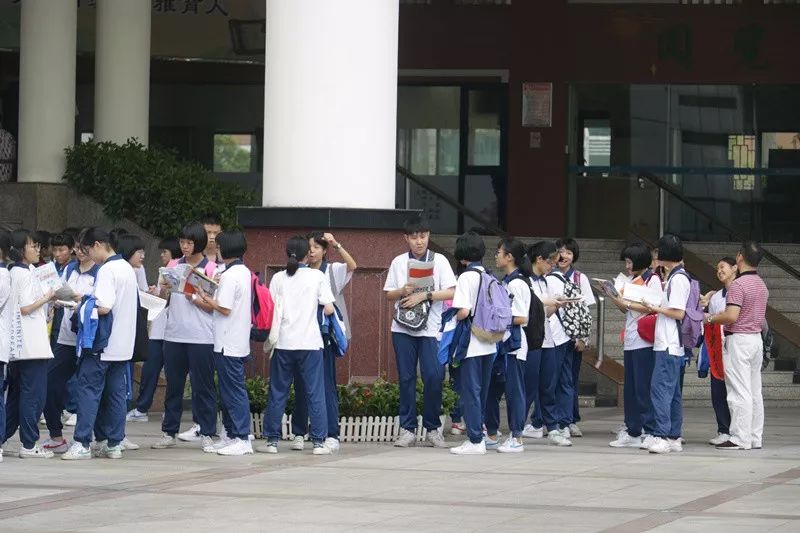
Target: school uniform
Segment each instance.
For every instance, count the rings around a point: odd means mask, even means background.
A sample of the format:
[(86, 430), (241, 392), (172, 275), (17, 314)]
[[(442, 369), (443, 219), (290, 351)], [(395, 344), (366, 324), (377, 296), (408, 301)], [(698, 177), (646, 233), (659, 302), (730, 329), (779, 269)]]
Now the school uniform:
[(11, 316), (12, 316), (10, 303), (11, 289), (11, 279), (7, 266), (4, 262), (0, 261), (0, 450), (5, 440), (5, 422), (6, 418), (5, 395), (5, 379), (6, 367), (9, 361), (11, 346), (10, 347)]
[(88, 448), (97, 423), (97, 440), (106, 440), (109, 447), (117, 446), (125, 437), (126, 397), (126, 382), (127, 368), (133, 354), (138, 306), (138, 290), (134, 271), (130, 264), (117, 254), (108, 258), (97, 272), (94, 293), (98, 307), (109, 309), (111, 327), (107, 345), (98, 353), (84, 347), (81, 353), (77, 371), (77, 392), (78, 416), (73, 439)]
[(316, 444), (326, 440), (328, 424), (325, 398), (323, 360), (323, 341), (317, 317), (318, 306), (332, 304), (335, 300), (326, 277), (322, 272), (301, 265), (293, 276), (288, 276), (285, 270), (274, 275), (270, 284), (270, 293), (283, 302), (283, 313), (280, 324), (272, 327), (279, 327), (278, 341), (271, 359), (269, 393), (264, 419), (264, 433), (269, 442), (275, 442), (281, 437), (281, 424), (295, 370), (299, 370), (303, 377), (311, 421), (311, 438)]
[[(709, 373), (712, 406), (714, 410), (718, 434), (730, 435), (731, 413), (727, 401), (727, 390), (724, 375), (718, 377), (714, 375), (713, 368)], [(708, 310), (708, 314), (718, 314), (725, 311), (727, 290), (724, 289), (715, 293), (709, 301)], [(723, 327), (718, 325), (712, 325), (712, 327)]]
[[(566, 349), (570, 339), (566, 334), (558, 316), (556, 312), (545, 319), (545, 335), (541, 349), (529, 351), (526, 364), (525, 382), (526, 392), (526, 413), (530, 411), (530, 406), (534, 404), (534, 410), (531, 416), (531, 424), (536, 428), (547, 427), (548, 431), (559, 429), (561, 420), (571, 416), (572, 398), (571, 391), (567, 391), (564, 383), (565, 375), (571, 383), (571, 365), (565, 368)], [(555, 295), (563, 294), (563, 284), (556, 277), (535, 275), (531, 277), (533, 290), (540, 299), (550, 298)]]
[[(680, 377), (685, 351), (681, 344), (679, 322), (660, 313), (656, 318), (654, 351), (655, 361), (651, 384), (651, 394), (654, 411), (654, 422), (653, 436), (662, 438), (677, 439), (681, 437), (682, 423), (682, 403), (680, 383)], [(685, 310), (690, 292), (690, 282), (686, 275), (678, 273), (684, 268), (676, 267), (671, 273), (665, 285), (661, 306), (670, 309)]]
[[(434, 301), (431, 305), (426, 326), (419, 330), (410, 330), (393, 319), (391, 327), (392, 340), (398, 374), (400, 391), (400, 400), (399, 415), (401, 428), (412, 432), (416, 432), (417, 424), (416, 387), (418, 363), (424, 387), (423, 392), (423, 426), (429, 431), (441, 427), (440, 417), (444, 374), (444, 366), (439, 363), (437, 355), (438, 347), (437, 337), (444, 305), (443, 301)], [(408, 262), (414, 256), (409, 252), (398, 256), (392, 261), (384, 287), (384, 292), (403, 288), (408, 282)], [(447, 259), (439, 254), (433, 252), (434, 274), (434, 285), (431, 292), (448, 289), (456, 286), (456, 278)]]
[[(628, 434), (632, 437), (640, 437), (643, 433), (650, 435), (654, 432), (654, 413), (651, 395), (651, 384), (655, 362), (655, 356), (653, 350), (653, 344), (641, 338), (638, 332), (638, 320), (646, 315), (631, 310), (627, 310), (624, 334), (624, 419)], [(657, 275), (651, 275), (646, 282), (647, 287), (662, 293), (661, 280)], [(642, 277), (631, 279), (635, 283), (643, 283)]]
[[(336, 365), (337, 355), (335, 346), (330, 345), (323, 348), (323, 358), (325, 399), (328, 422), (328, 437), (339, 439), (340, 428), (339, 423), (339, 415), (338, 394), (336, 378)], [(351, 339), (351, 329), (348, 314), (343, 295), (344, 289), (352, 278), (352, 272), (348, 270), (347, 264), (342, 262), (330, 263), (323, 261), (319, 269), (327, 276), (335, 299), (335, 304), (341, 313), (346, 330), (347, 339)], [(304, 436), (308, 431), (308, 407), (304, 383), (301, 372), (296, 372), (294, 377), (295, 403), (292, 419), (292, 434)]]
[[(582, 367), (582, 360), (583, 352), (575, 350), (575, 341), (569, 343), (567, 356), (570, 360), (572, 373), (573, 393), (572, 422), (577, 424), (581, 419), (579, 405), (579, 382), (580, 371)], [(582, 301), (588, 308), (596, 304), (596, 302), (589, 278), (583, 273), (572, 268), (563, 274), (565, 278), (571, 281), (577, 285), (581, 292)]]
[[(53, 350), (54, 356), (49, 365), (47, 381), (47, 398), (44, 410), (44, 414), (47, 426), (51, 439), (62, 437), (63, 425), (61, 418), (62, 413), (69, 399), (74, 400), (75, 390), (69, 391), (67, 384), (75, 375), (78, 363), (78, 357), (76, 353), (77, 335), (72, 329), (72, 317), (75, 311), (70, 308), (62, 308), (62, 320), (58, 330), (54, 336), (56, 342)], [(69, 269), (64, 278), (65, 283), (77, 294), (86, 295), (93, 294), (96, 277), (99, 267), (94, 264), (85, 271), (81, 271), (79, 266)]]
[(53, 356), (48, 337), (46, 309), (43, 305), (31, 313), (23, 316), (20, 309), (33, 303), (44, 295), (43, 289), (28, 266), (23, 264), (13, 264), (10, 271), (10, 294), (6, 305), (9, 306), (10, 326), (8, 341), (10, 346), (7, 373), (7, 388), (5, 434), (1, 440), (5, 441), (19, 429), (22, 445), (27, 449), (33, 448), (39, 438), (38, 422), (44, 407), (47, 391), (47, 370), (49, 361)]
[(508, 422), (512, 437), (521, 437), (527, 415), (526, 406), (525, 375), (525, 369), (528, 352), (527, 339), (522, 328), (527, 327), (531, 297), (531, 290), (525, 281), (516, 277), (518, 270), (504, 277), (503, 283), (512, 298), (512, 316), (525, 318), (524, 324), (511, 326), (519, 332), (520, 342), (520, 348), (498, 357), (503, 367), (505, 379), (501, 383), (496, 379), (496, 375), (493, 371), (486, 411), (485, 422), (488, 435), (495, 435), (499, 428), (499, 400), (504, 392), (506, 398)]
[(251, 311), (252, 299), (251, 272), (241, 261), (237, 260), (229, 264), (220, 278), (215, 297), (218, 304), (231, 312), (227, 316), (217, 311), (213, 312), (214, 348), (214, 361), (218, 377), (220, 394), (227, 416), (228, 423), (226, 430), (229, 438), (237, 438), (247, 441), (250, 433), (250, 416), (249, 401), (245, 385), (245, 362), (250, 354)]
[[(162, 430), (164, 434), (175, 437), (179, 430), (183, 408), (183, 397), (187, 374), (190, 375), (192, 390), (192, 407), (193, 417), (200, 426), (200, 433), (204, 436), (212, 436), (216, 434), (217, 426), (217, 408), (216, 387), (214, 383), (214, 344), (212, 315), (198, 307), (183, 295), (175, 293), (170, 296), (163, 346), (164, 362), (164, 369), (167, 381), (164, 418), (162, 422)], [(196, 268), (208, 273), (208, 260), (205, 256)], [(177, 263), (186, 263), (185, 258), (181, 258)]]
[[(462, 413), (467, 429), (469, 439), (474, 445), (483, 441), (483, 414), (485, 410), (489, 388), (492, 367), (497, 348), (495, 343), (487, 342), (478, 339), (474, 334), (470, 332), (470, 340), (466, 355), (460, 366), (460, 400)], [(480, 286), (481, 276), (478, 272), (464, 272), (458, 279), (453, 300), (452, 307), (460, 309), (468, 309), (472, 317), (475, 313), (475, 307)], [(478, 264), (469, 266), (485, 272), (484, 267)]]

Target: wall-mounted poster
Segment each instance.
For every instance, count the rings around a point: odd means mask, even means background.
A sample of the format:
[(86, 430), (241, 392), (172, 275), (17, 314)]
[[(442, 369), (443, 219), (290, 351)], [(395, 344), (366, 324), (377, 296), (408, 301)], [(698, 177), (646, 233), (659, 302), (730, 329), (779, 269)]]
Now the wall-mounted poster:
[(552, 123), (552, 93), (553, 87), (552, 83), (546, 82), (529, 82), (523, 83), (522, 92), (522, 125), (525, 127), (551, 127)]

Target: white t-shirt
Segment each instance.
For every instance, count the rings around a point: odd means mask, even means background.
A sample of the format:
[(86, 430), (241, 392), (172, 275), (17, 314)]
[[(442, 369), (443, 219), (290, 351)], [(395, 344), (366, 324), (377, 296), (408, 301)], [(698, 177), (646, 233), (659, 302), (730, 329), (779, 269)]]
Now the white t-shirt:
[(709, 302), (708, 309), (708, 314), (718, 314), (724, 312), (726, 309), (727, 304), (726, 301), (726, 296), (723, 290), (719, 290), (712, 296)]
[[(458, 277), (453, 300), (452, 307), (462, 309), (469, 309), (473, 315), (474, 307), (477, 299), (481, 276), (476, 272), (465, 272)], [(497, 350), (495, 343), (487, 342), (480, 340), (472, 333), (470, 333), (470, 340), (466, 356), (466, 358), (495, 354)], [(478, 270), (485, 271), (483, 267), (479, 265)]]
[(284, 350), (322, 350), (323, 344), (317, 314), (318, 306), (333, 303), (334, 299), (327, 276), (318, 270), (301, 266), (293, 276), (288, 276), (286, 272), (282, 271), (274, 275), (270, 283), (270, 291), (273, 297), (281, 299), (282, 305), (282, 316), (278, 341), (276, 348)]
[(227, 316), (215, 310), (213, 314), (214, 342), (214, 351), (230, 357), (247, 357), (250, 353), (250, 341), (252, 297), (251, 276), (250, 270), (241, 262), (228, 267), (221, 276), (215, 297), (218, 304), (231, 311)]
[[(166, 326), (163, 337), (166, 341), (178, 343), (195, 344), (214, 344), (212, 314), (198, 307), (183, 294), (174, 293), (170, 295)], [(196, 267), (205, 273), (208, 260), (204, 258)], [(181, 263), (185, 262), (182, 258)], [(214, 274), (213, 278), (216, 274), (216, 269)]]
[[(438, 337), (441, 321), (441, 315), (443, 311), (443, 301), (434, 301), (431, 307), (425, 329), (411, 330), (392, 320), (391, 332), (403, 333), (415, 337)], [(409, 252), (396, 257), (392, 262), (389, 268), (387, 279), (384, 286), (384, 291), (390, 291), (403, 288), (408, 281), (408, 270)], [(435, 252), (433, 256), (434, 270), (434, 285), (432, 292), (449, 289), (456, 286), (456, 278), (449, 263), (445, 257)]]
[(132, 358), (135, 340), (138, 303), (138, 288), (133, 267), (126, 261), (119, 256), (112, 256), (116, 259), (109, 258), (100, 268), (97, 274), (94, 294), (99, 307), (111, 309), (113, 319), (108, 344), (101, 354), (101, 361), (127, 361)]
[[(639, 318), (645, 315), (629, 309), (626, 313), (626, 319), (624, 339), (624, 350), (629, 351), (652, 347), (654, 345), (642, 339), (638, 332), (638, 322)], [(646, 285), (650, 288), (656, 290), (660, 293), (662, 292), (661, 279), (656, 275), (651, 275)], [(631, 278), (631, 281), (636, 278)]]
[[(77, 293), (81, 295), (88, 295), (94, 293), (95, 277), (87, 272), (82, 273), (78, 265), (70, 274), (69, 278), (64, 281)], [(65, 307), (63, 310), (63, 318), (61, 323), (57, 341), (60, 344), (68, 346), (75, 346), (77, 341), (77, 334), (72, 331), (71, 318), (74, 312), (73, 309)]]
[(139, 267), (134, 269), (136, 276), (137, 285), (138, 289), (147, 292), (149, 287), (147, 281), (146, 277), (146, 273), (144, 267)]
[(517, 351), (511, 352), (511, 355), (515, 355), (517, 359), (525, 361), (527, 358), (528, 345), (525, 333), (522, 329), (527, 325), (529, 315), (531, 296), (531, 290), (525, 282), (521, 279), (517, 278), (510, 281), (506, 286), (509, 293), (512, 297), (512, 315), (514, 318), (519, 317), (524, 317), (526, 322), (521, 326), (512, 326), (515, 328), (520, 328), (521, 346)]
[[(656, 321), (654, 351), (665, 351), (675, 356), (684, 356), (684, 350), (681, 344), (680, 334), (677, 321), (659, 313)], [(676, 309), (685, 310), (690, 292), (690, 282), (684, 274), (673, 272), (666, 284), (663, 295), (661, 306), (670, 309)]]
[(5, 263), (0, 263), (0, 363), (8, 363), (10, 355), (11, 311), (10, 299), (11, 295), (11, 279), (10, 274)]
[[(327, 269), (330, 269), (333, 279), (333, 283), (331, 287), (331, 290), (335, 297), (341, 295), (345, 287), (352, 279), (353, 272), (348, 271), (347, 264), (342, 262), (338, 262), (334, 263), (328, 263)], [(326, 275), (330, 275), (326, 270)]]
[[(543, 348), (559, 346), (570, 341), (569, 337), (566, 333), (563, 327), (560, 316), (562, 310), (556, 310), (548, 319), (548, 323), (551, 333), (550, 337), (552, 345), (543, 344)], [(563, 297), (565, 290), (565, 285), (559, 272), (546, 277), (546, 281), (548, 289), (548, 296), (552, 298)]]
[(53, 358), (47, 330), (47, 314), (45, 305), (41, 306), (33, 312), (27, 315), (22, 315), (20, 309), (33, 303), (44, 295), (41, 285), (28, 267), (21, 265), (12, 267), (10, 272), (11, 292), (8, 303), (11, 317), (9, 342), (10, 346), (9, 361), (22, 360), (47, 359)]
[(155, 320), (150, 323), (150, 328), (148, 336), (149, 340), (163, 340), (165, 335), (166, 326), (170, 309), (168, 305), (159, 315)]

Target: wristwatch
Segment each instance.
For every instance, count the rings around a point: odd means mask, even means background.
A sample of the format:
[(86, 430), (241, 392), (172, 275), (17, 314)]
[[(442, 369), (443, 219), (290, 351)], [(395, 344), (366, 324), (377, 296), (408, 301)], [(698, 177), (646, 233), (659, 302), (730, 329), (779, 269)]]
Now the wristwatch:
[(333, 247), (334, 249), (339, 250), (339, 249), (343, 247), (342, 246), (341, 244), (337, 242)]
[(713, 315), (708, 315), (706, 319), (706, 323), (708, 324), (712, 324)]
[(431, 291), (427, 292), (426, 297), (428, 302), (433, 302), (433, 296)]

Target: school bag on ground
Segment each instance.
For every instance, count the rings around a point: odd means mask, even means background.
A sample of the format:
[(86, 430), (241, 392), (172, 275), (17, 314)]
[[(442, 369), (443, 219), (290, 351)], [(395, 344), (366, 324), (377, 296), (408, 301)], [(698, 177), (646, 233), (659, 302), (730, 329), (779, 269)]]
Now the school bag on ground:
[(528, 350), (534, 350), (541, 349), (545, 338), (545, 324), (546, 316), (543, 304), (541, 300), (532, 289), (532, 283), (530, 278), (518, 272), (514, 279), (522, 279), (531, 291), (531, 299), (528, 314), (528, 320), (527, 325), (522, 328), (526, 337)]
[(269, 337), (273, 323), (275, 304), (268, 288), (261, 283), (257, 273), (251, 272), (252, 301), (251, 310), (251, 326), (250, 339), (257, 342), (265, 342)]
[(469, 268), (465, 272), (477, 272), (480, 278), (476, 301), (473, 312), (471, 331), (473, 335), (481, 341), (495, 343), (500, 342), (512, 324), (511, 299), (508, 292), (494, 276), (476, 268)]
[[(581, 301), (570, 304), (563, 308), (563, 314), (557, 310), (557, 315), (568, 337), (573, 340), (584, 340), (589, 338), (591, 333), (592, 319), (591, 313), (587, 305), (581, 299)], [(578, 298), (582, 297), (580, 288), (572, 281), (566, 278), (561, 273), (553, 272), (548, 275), (555, 277), (564, 283), (564, 296), (567, 298)]]
[[(686, 306), (684, 319), (677, 322), (682, 347), (691, 349), (696, 347), (703, 331), (703, 326), (704, 312), (700, 300), (700, 291), (699, 282), (691, 277), (683, 268), (674, 272), (674, 276), (681, 275), (685, 276), (690, 282), (690, 291)], [(667, 298), (669, 301), (671, 290), (671, 283), (668, 281), (667, 290)]]

